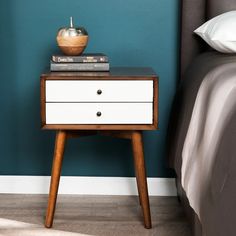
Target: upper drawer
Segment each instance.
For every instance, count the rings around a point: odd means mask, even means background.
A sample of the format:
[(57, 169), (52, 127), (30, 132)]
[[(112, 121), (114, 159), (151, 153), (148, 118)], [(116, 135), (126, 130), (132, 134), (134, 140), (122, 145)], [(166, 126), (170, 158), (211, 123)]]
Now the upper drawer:
[(75, 80), (46, 80), (46, 102), (153, 102), (153, 80), (134, 80), (136, 81), (128, 80), (108, 80), (110, 81), (102, 80)]

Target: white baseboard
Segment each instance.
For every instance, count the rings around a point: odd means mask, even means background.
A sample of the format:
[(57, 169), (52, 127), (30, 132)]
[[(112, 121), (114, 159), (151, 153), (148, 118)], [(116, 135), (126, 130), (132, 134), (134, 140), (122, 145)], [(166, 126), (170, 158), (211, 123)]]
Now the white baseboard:
[[(117, 177), (80, 177), (62, 176), (60, 181), (59, 194), (72, 194), (105, 195), (137, 195), (137, 191), (135, 178)], [(21, 194), (48, 194), (49, 188), (50, 177), (46, 176), (0, 176), (0, 193)], [(175, 181), (173, 178), (148, 178), (149, 196), (176, 196), (176, 192)]]

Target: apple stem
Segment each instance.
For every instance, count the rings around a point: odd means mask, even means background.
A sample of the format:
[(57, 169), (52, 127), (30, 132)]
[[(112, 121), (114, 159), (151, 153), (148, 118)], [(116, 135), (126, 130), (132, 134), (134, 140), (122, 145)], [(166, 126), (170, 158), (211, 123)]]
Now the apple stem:
[(70, 27), (73, 28), (73, 17), (70, 17)]

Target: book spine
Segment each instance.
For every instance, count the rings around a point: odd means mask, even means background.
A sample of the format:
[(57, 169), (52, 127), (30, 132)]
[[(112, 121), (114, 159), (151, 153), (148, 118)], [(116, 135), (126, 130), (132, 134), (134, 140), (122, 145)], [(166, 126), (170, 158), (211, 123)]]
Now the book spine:
[(52, 56), (52, 61), (58, 63), (107, 63), (108, 61), (108, 57), (106, 56), (80, 56), (76, 57), (64, 56)]
[(52, 62), (50, 66), (51, 71), (109, 71), (110, 68), (109, 63), (54, 63)]

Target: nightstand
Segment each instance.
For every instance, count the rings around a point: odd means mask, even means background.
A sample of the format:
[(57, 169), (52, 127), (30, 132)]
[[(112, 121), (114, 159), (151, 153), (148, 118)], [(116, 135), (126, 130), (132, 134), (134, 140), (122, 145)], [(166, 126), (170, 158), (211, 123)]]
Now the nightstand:
[(114, 67), (108, 72), (56, 72), (46, 73), (41, 75), (41, 111), (42, 129), (51, 130), (56, 130), (56, 135), (54, 157), (52, 169), (49, 198), (45, 224), (48, 228), (52, 226), (60, 177), (62, 162), (66, 139), (72, 137), (78, 137), (97, 134), (111, 136), (121, 138), (130, 139), (132, 144), (136, 177), (140, 203), (142, 208), (144, 220), (144, 224), (146, 228), (151, 228), (151, 219), (144, 156), (142, 138), (142, 130), (153, 130), (157, 129), (158, 123), (158, 78), (154, 71), (150, 68), (144, 68)]

